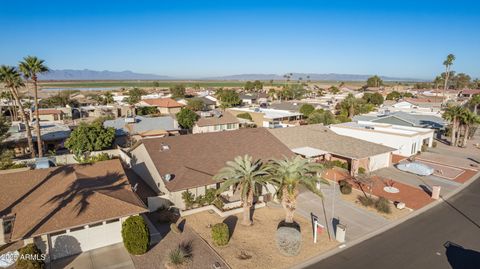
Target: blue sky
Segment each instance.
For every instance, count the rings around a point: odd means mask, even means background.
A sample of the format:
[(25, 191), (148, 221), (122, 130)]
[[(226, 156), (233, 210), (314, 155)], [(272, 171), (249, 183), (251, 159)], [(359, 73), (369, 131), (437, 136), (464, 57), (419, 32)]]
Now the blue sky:
[(430, 78), (441, 72), (443, 60), (448, 53), (454, 53), (457, 58), (453, 70), (467, 73), (474, 77), (480, 77), (480, 1), (413, 1), (409, 0), (399, 1), (260, 1), (189, 1), (185, 0), (153, 1), (0, 1), (0, 64), (16, 64), (23, 56), (32, 54), (45, 59), (50, 68), (56, 69), (131, 70), (137, 72), (189, 77), (251, 73), (282, 73), (293, 72), (368, 74), (377, 74), (401, 77)]

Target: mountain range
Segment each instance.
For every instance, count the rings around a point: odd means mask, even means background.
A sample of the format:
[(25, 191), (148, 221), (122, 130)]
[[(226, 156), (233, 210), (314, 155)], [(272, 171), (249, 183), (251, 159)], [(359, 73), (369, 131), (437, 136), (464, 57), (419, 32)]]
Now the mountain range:
[[(130, 71), (122, 71), (118, 72), (114, 71), (98, 71), (86, 69), (82, 70), (64, 69), (62, 70), (52, 70), (47, 73), (39, 75), (39, 80), (183, 80), (187, 79), (198, 80), (236, 80), (240, 81), (255, 80), (283, 80), (285, 79), (283, 75), (275, 74), (240, 74), (224, 76), (181, 78), (162, 75), (137, 73)], [(314, 73), (292, 73), (291, 78), (290, 79), (294, 81), (300, 78), (304, 81), (309, 80), (322, 81), (320, 80), (339, 81), (364, 81), (373, 75), (351, 74), (346, 74), (330, 73), (326, 74)], [(421, 81), (420, 79), (380, 76), (384, 81)]]

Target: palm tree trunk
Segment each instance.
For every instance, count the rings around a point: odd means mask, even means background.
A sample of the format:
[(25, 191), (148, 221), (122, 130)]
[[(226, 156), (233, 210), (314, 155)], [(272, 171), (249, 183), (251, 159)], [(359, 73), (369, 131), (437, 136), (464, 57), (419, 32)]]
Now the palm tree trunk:
[(465, 124), (464, 138), (463, 139), (462, 147), (464, 147), (468, 144), (467, 143), (469, 132), (469, 127), (471, 127), (467, 124)]
[(451, 146), (455, 146), (456, 144), (456, 127), (457, 125), (456, 121), (457, 121), (455, 117), (452, 122), (451, 137)]
[(250, 210), (252, 205), (253, 199), (253, 190), (249, 190), (247, 196), (248, 197), (244, 197), (243, 206), (242, 204), (243, 210), (243, 214), (242, 225), (247, 226), (253, 225), (252, 224), (252, 222), (250, 218)]
[(289, 192), (285, 189), (283, 190), (282, 199), (282, 205), (285, 211), (286, 216), (285, 218), (285, 222), (288, 223), (293, 223), (294, 221), (294, 215), (296, 208), (296, 199), (295, 194), (296, 192), (292, 195), (288, 193)]
[(21, 117), (25, 125), (28, 145), (31, 155), (32, 158), (35, 158), (35, 151), (34, 149), (32, 135), (30, 126), (24, 110), (23, 109), (22, 104), (16, 92), (16, 89), (10, 88), (12, 94), (15, 99), (17, 105), (18, 105), (20, 117)]
[(33, 78), (34, 90), (34, 99), (35, 107), (36, 127), (37, 143), (38, 151), (38, 155), (40, 158), (43, 157), (43, 144), (41, 138), (40, 121), (39, 117), (38, 102), (38, 96), (37, 79), (35, 78)]
[(445, 78), (444, 85), (443, 98), (444, 100), (442, 101), (444, 101), (446, 97), (446, 93), (448, 85), (449, 73), (449, 68), (447, 65), (446, 69)]

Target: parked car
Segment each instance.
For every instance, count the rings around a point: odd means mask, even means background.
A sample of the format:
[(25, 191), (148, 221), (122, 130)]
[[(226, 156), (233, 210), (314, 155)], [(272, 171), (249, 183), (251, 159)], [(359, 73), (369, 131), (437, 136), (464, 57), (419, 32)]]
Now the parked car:
[(36, 158), (35, 161), (34, 169), (44, 169), (56, 166), (55, 159), (46, 157), (41, 157), (43, 158)]
[(396, 165), (397, 169), (407, 172), (415, 174), (422, 176), (426, 176), (430, 175), (434, 173), (434, 169), (424, 164), (417, 162), (408, 162), (406, 163), (401, 163)]

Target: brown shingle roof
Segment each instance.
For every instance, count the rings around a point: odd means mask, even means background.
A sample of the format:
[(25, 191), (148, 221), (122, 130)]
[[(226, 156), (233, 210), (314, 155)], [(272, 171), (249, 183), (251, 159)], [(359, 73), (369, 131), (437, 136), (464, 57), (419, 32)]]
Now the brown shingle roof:
[(217, 125), (222, 124), (228, 124), (239, 123), (239, 120), (229, 112), (226, 111), (221, 113), (223, 114), (219, 117), (214, 116), (210, 117), (204, 117), (199, 119), (196, 124), (200, 127)]
[(308, 125), (273, 129), (269, 129), (270, 132), (287, 146), (291, 149), (302, 147), (310, 147), (325, 151), (333, 154), (349, 158), (359, 159), (393, 151), (396, 149), (385, 146), (350, 137), (339, 135), (332, 131), (328, 128), (320, 124), (316, 124), (314, 125)]
[(62, 114), (63, 112), (62, 110), (54, 109), (39, 109), (39, 115), (43, 115), (58, 114)]
[(156, 99), (146, 99), (142, 101), (146, 103), (149, 105), (158, 107), (175, 108), (179, 107), (183, 107), (184, 105), (170, 98), (160, 98)]
[[(280, 158), (294, 155), (288, 148), (272, 135), (264, 128), (254, 128), (250, 129), (243, 129), (235, 131), (208, 133), (151, 139), (141, 140), (156, 167), (160, 175), (173, 174), (172, 181), (165, 182), (166, 186), (169, 191), (178, 191), (217, 183), (211, 178), (224, 166), (226, 162), (232, 160), (237, 156), (250, 155), (255, 159), (269, 160), (275, 158)], [(162, 143), (169, 146), (169, 150), (161, 150)]]
[(12, 240), (16, 240), (67, 229), (97, 222), (141, 213), (147, 211), (144, 205), (136, 194), (132, 192), (128, 179), (119, 160), (111, 160), (88, 165), (70, 165), (46, 169), (25, 171), (12, 174), (0, 175), (0, 217), (9, 215), (15, 217), (12, 234)]

